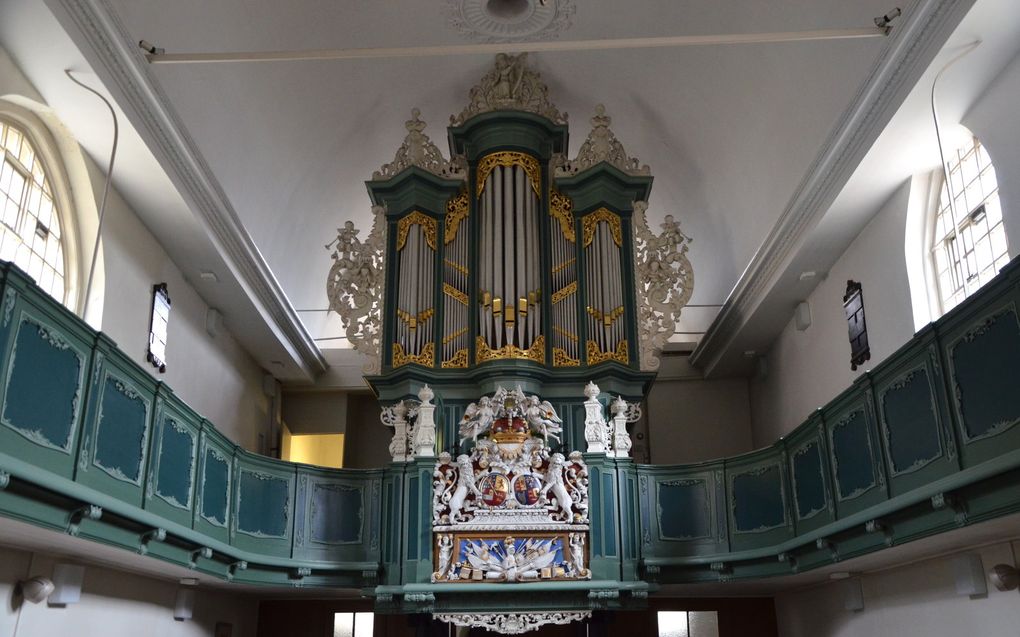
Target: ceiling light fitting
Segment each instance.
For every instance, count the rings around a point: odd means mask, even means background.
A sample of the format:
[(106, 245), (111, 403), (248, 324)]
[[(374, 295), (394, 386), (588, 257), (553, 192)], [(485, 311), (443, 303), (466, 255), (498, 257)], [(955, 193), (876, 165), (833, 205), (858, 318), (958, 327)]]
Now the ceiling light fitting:
[(874, 20), (875, 25), (879, 28), (887, 31), (891, 29), (891, 22), (896, 18), (902, 15), (902, 11), (898, 6), (884, 15), (876, 18)]

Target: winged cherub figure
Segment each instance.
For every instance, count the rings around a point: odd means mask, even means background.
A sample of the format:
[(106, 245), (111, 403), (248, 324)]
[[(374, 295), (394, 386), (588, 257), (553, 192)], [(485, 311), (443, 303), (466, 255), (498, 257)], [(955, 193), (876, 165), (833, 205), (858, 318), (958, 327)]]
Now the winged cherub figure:
[(547, 444), (550, 436), (558, 442), (562, 442), (559, 435), (562, 431), (562, 421), (555, 413), (553, 406), (547, 401), (540, 401), (537, 396), (532, 396), (528, 399), (525, 417), (530, 427), (542, 435)]
[(471, 403), (467, 408), (464, 415), (459, 424), (459, 428), (461, 440), (465, 441), (469, 438), (476, 442), (479, 435), (488, 431), (491, 426), (495, 416), (495, 412), (492, 406), (492, 402), (489, 397), (483, 396), (478, 403)]

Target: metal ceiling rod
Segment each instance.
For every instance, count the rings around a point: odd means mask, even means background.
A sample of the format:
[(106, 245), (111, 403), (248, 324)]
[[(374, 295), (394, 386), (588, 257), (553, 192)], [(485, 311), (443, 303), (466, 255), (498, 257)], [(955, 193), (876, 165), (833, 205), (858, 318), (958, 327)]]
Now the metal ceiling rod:
[(220, 53), (167, 53), (143, 40), (140, 45), (146, 52), (145, 56), (151, 64), (219, 63), (228, 62), (264, 62), (316, 60), (365, 59), (445, 56), (508, 53), (609, 50), (743, 44), (874, 38), (887, 36), (891, 28), (875, 26), (862, 28), (743, 34), (699, 35), (537, 42), (468, 44), (407, 47), (392, 47)]
[(82, 320), (86, 319), (100, 243), (108, 196), (110, 188), (113, 168), (117, 150), (119, 134), (118, 118), (114, 109), (109, 101), (99, 92), (74, 77), (71, 70), (65, 68), (65, 73), (71, 81), (97, 96), (105, 103), (111, 114), (113, 122), (113, 138), (106, 176), (106, 180), (99, 210), (96, 236), (91, 258), (88, 277), (86, 282), (84, 302), (82, 308)]

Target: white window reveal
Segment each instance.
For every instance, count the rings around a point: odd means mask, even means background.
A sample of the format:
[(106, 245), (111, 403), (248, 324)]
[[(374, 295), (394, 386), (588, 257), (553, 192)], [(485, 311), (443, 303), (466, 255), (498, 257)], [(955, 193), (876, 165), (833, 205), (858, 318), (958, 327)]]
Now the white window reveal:
[(374, 614), (371, 612), (339, 612), (334, 614), (334, 622), (333, 637), (372, 637), (374, 628)]
[(31, 276), (42, 289), (61, 302), (66, 302), (67, 292), (63, 246), (61, 240), (61, 230), (50, 182), (37, 152), (23, 131), (4, 120), (0, 120), (0, 215), (0, 260), (12, 262)]
[(1003, 224), (995, 170), (986, 151), (977, 138), (973, 138), (972, 142), (947, 157), (946, 171), (948, 178), (943, 177), (940, 195), (935, 213), (933, 239), (931, 252), (942, 313), (947, 312), (995, 276), (1009, 260), (1007, 238)]

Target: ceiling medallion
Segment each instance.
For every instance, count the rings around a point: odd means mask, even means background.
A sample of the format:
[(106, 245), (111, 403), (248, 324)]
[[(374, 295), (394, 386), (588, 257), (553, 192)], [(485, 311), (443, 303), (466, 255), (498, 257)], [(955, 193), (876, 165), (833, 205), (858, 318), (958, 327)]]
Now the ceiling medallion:
[(445, 0), (444, 9), (448, 24), (464, 36), (474, 41), (492, 43), (525, 41), (556, 38), (571, 26), (575, 9), (574, 0), (487, 0)]

